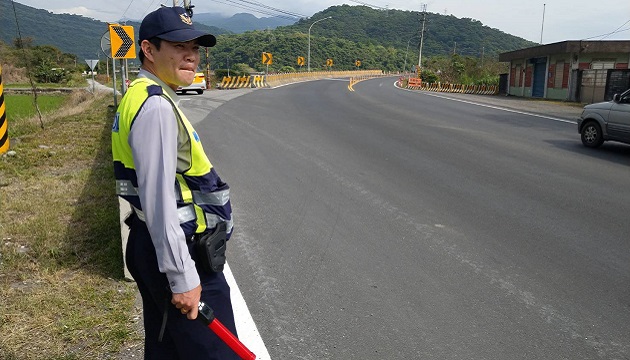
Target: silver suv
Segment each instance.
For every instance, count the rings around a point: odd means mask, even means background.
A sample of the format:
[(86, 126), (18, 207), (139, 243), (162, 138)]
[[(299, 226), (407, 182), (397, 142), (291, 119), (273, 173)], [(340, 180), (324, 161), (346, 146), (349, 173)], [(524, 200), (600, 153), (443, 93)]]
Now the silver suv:
[(601, 145), (605, 141), (611, 140), (630, 144), (630, 88), (621, 94), (615, 94), (612, 101), (596, 103), (585, 106), (581, 115), (577, 121), (578, 131), (581, 135), (581, 141), (586, 147), (595, 148)]

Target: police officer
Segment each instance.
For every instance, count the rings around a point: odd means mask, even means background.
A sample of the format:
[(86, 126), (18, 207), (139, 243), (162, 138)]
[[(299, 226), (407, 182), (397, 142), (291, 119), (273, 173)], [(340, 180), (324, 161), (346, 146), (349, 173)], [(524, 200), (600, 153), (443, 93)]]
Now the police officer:
[(205, 154), (198, 135), (178, 106), (177, 87), (191, 85), (200, 60), (199, 48), (215, 46), (216, 39), (213, 35), (194, 29), (190, 17), (182, 7), (162, 7), (144, 17), (139, 30), (139, 57), (142, 64), (138, 77), (129, 87), (118, 108), (112, 131), (112, 147), (117, 194), (130, 202), (133, 212), (126, 222), (131, 226), (126, 253), (127, 266), (136, 282), (142, 297), (145, 334), (145, 359), (234, 359), (236, 355), (200, 321), (194, 321), (198, 314), (198, 306), (200, 299), (212, 308), (216, 317), (230, 330), (236, 334), (228, 285), (222, 272), (208, 270), (201, 268), (200, 254), (194, 251), (194, 241), (223, 228), (225, 240), (232, 234), (232, 219), (228, 185), (222, 181)]

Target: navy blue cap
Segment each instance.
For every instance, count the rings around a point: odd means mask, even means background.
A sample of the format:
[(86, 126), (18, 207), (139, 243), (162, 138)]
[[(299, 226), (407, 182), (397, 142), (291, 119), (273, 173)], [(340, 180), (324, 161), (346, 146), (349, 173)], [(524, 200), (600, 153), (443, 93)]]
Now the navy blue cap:
[(175, 42), (186, 42), (196, 39), (199, 45), (207, 47), (211, 47), (216, 44), (216, 40), (215, 36), (199, 30), (195, 30), (191, 18), (183, 7), (161, 7), (147, 15), (142, 21), (139, 32), (139, 44), (144, 40), (148, 40), (155, 37), (168, 41)]

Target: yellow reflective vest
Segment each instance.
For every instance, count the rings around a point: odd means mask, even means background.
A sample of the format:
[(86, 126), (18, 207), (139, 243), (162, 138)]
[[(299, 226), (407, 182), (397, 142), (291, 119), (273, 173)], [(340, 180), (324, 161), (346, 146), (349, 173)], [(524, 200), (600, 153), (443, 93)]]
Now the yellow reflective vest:
[(151, 96), (161, 96), (172, 105), (178, 123), (179, 135), (177, 170), (173, 181), (180, 225), (187, 236), (213, 229), (220, 221), (227, 222), (228, 237), (232, 232), (232, 214), (229, 193), (229, 186), (221, 180), (205, 154), (198, 135), (188, 120), (171, 98), (156, 82), (147, 78), (138, 78), (130, 86), (118, 108), (112, 129), (112, 150), (117, 194), (130, 202), (139, 218), (144, 221), (142, 206), (138, 192), (138, 184), (132, 152), (128, 139), (133, 122), (144, 104)]

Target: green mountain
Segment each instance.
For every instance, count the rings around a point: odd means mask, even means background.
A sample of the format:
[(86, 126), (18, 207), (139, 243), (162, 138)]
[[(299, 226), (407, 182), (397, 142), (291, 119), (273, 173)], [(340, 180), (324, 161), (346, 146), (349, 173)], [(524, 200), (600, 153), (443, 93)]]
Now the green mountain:
[(260, 71), (267, 70), (261, 59), (262, 52), (273, 53), (273, 62), (268, 71), (290, 71), (289, 67), (297, 68), (297, 57), (308, 58), (308, 34), (311, 27), (311, 69), (321, 70), (328, 69), (325, 65), (327, 59), (332, 59), (336, 70), (355, 69), (356, 60), (361, 60), (361, 68), (394, 71), (411, 68), (411, 64), (417, 63), (422, 19), (426, 19), (423, 43), (423, 59), (438, 56), (449, 56), (454, 53), (460, 56), (498, 60), (499, 53), (537, 45), (532, 42), (489, 27), (476, 20), (430, 13), (425, 15), (419, 12), (396, 10), (376, 10), (366, 6), (341, 5), (331, 7), (293, 25), (280, 27), (272, 31), (255, 31), (218, 37), (217, 46), (211, 50), (210, 68), (225, 68), (227, 64), (244, 63)]
[[(273, 64), (269, 67), (269, 71), (279, 71), (287, 67), (297, 68), (296, 60), (298, 56), (307, 57), (308, 47), (308, 30), (315, 21), (329, 17), (311, 28), (311, 69), (323, 69), (327, 59), (334, 59), (334, 70), (354, 69), (357, 58), (361, 60), (362, 68), (396, 71), (404, 68), (408, 69), (417, 57), (420, 39), (420, 29), (424, 18), (423, 56), (429, 57), (456, 54), (462, 56), (494, 58), (499, 53), (536, 45), (537, 44), (489, 27), (476, 20), (436, 14), (397, 10), (376, 10), (366, 6), (341, 5), (331, 7), (292, 25), (279, 27), (273, 30), (258, 30), (235, 34), (227, 30), (205, 26), (202, 22), (213, 18), (208, 14), (195, 14), (196, 27), (218, 35), (218, 45), (209, 51), (208, 65), (212, 68), (224, 68), (229, 64), (244, 63), (260, 71), (267, 70), (261, 60), (262, 51), (273, 53)], [(7, 0), (0, 0), (0, 40), (11, 45), (18, 36), (18, 25), (21, 38), (32, 38), (32, 45), (51, 45), (66, 53), (76, 54), (79, 60), (87, 59), (104, 58), (101, 48), (101, 39), (108, 29), (106, 23), (81, 16), (64, 14), (54, 14)], [(239, 13), (236, 19), (247, 20), (255, 17)], [(126, 22), (137, 30), (139, 23)]]
[[(108, 30), (108, 23), (77, 15), (61, 14), (54, 14), (48, 11), (31, 7), (7, 0), (0, 0), (0, 41), (11, 44), (20, 36), (24, 39), (31, 38), (33, 45), (52, 45), (63, 52), (77, 55), (79, 60), (105, 58), (101, 48), (101, 39)], [(195, 24), (196, 28), (209, 31), (214, 34), (220, 34), (229, 33), (229, 31), (222, 29), (201, 24)], [(132, 25), (137, 33), (139, 26), (139, 22), (126, 21), (126, 25)]]
[(331, 7), (314, 15), (309, 19), (302, 19), (294, 25), (281, 28), (287, 31), (293, 32), (297, 31), (307, 34), (309, 27), (316, 21), (330, 16), (333, 18), (316, 23), (311, 30), (311, 34), (331, 38), (342, 38), (353, 42), (379, 44), (386, 46), (392, 46), (399, 49), (406, 49), (408, 44), (412, 50), (419, 47), (423, 17), (425, 21), (425, 28), (423, 46), (423, 55), (431, 56), (455, 53), (466, 56), (478, 56), (483, 52), (491, 56), (499, 53), (537, 45), (532, 42), (484, 25), (479, 21), (468, 18), (460, 18), (450, 15), (443, 15), (427, 12), (425, 17), (419, 12), (396, 10), (378, 10), (365, 6), (356, 6), (342, 5)]
[(234, 33), (242, 33), (247, 31), (271, 29), (274, 29), (280, 26), (292, 25), (296, 21), (280, 17), (264, 17), (260, 18), (248, 13), (238, 13), (228, 17), (213, 13), (200, 13), (194, 15), (195, 22), (228, 30)]

